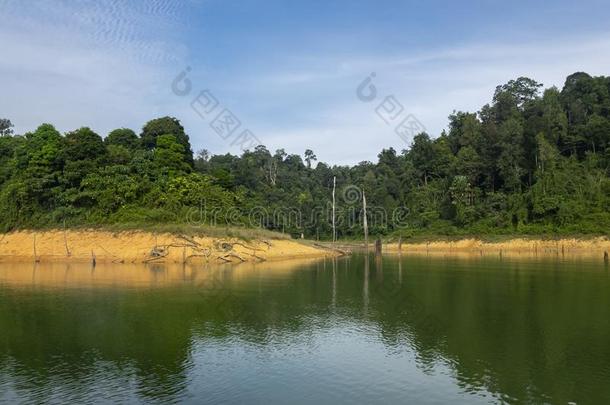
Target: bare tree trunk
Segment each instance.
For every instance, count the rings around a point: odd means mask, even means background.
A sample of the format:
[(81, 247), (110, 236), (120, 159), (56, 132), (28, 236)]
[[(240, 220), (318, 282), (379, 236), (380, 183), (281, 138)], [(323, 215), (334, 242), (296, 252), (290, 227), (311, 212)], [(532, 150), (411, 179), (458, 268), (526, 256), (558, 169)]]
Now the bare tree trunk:
[(333, 236), (332, 241), (333, 239), (333, 243), (336, 242), (336, 231), (335, 214), (336, 206), (335, 201), (336, 181), (336, 176), (334, 176), (333, 179), (333, 183), (332, 204), (332, 220)]
[(363, 191), (362, 195), (363, 209), (363, 226), (364, 230), (365, 246), (368, 252), (368, 230), (367, 213), (366, 198), (364, 190)]
[(40, 261), (38, 259), (36, 247), (36, 233), (34, 233), (33, 242), (34, 260), (36, 262)]
[(71, 253), (69, 249), (67, 241), (66, 228), (65, 220), (64, 218), (63, 225), (63, 235), (66, 254), (69, 258), (71, 255)]

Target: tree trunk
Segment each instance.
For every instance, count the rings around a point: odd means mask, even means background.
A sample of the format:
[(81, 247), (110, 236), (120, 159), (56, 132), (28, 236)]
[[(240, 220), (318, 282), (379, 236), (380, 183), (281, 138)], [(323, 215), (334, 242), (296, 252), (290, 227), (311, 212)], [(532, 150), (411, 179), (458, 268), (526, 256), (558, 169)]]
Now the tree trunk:
[(333, 179), (333, 183), (332, 204), (332, 220), (333, 236), (332, 241), (333, 239), (333, 243), (336, 242), (336, 228), (335, 217), (336, 203), (335, 199), (336, 183), (336, 176), (334, 176)]
[(363, 224), (364, 232), (365, 246), (368, 251), (368, 231), (367, 212), (366, 199), (365, 194), (363, 189), (362, 197), (363, 201)]

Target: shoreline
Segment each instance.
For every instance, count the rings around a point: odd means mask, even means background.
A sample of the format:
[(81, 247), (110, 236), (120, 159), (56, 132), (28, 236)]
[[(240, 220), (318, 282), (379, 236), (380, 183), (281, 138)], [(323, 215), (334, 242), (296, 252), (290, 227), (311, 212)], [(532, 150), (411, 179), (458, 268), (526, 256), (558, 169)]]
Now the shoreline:
[(259, 238), (247, 240), (232, 237), (192, 236), (183, 234), (159, 233), (144, 231), (122, 231), (116, 232), (101, 230), (47, 230), (43, 231), (23, 230), (0, 234), (0, 262), (59, 262), (124, 263), (172, 263), (176, 264), (261, 262), (277, 260), (336, 256), (338, 252), (314, 247), (289, 239), (273, 239)]
[[(246, 240), (238, 237), (202, 236), (191, 236), (185, 233), (155, 232), (143, 230), (127, 230), (117, 231), (92, 229), (72, 230), (57, 230), (23, 230), (0, 234), (0, 263), (15, 262), (74, 262), (139, 264), (154, 263), (179, 264), (234, 263), (276, 261), (293, 259), (333, 257), (364, 249), (364, 244), (359, 242), (338, 242), (334, 244), (323, 242), (268, 238), (261, 236)], [(610, 251), (610, 240), (606, 237), (549, 239), (537, 238), (514, 238), (501, 241), (485, 241), (474, 237), (448, 241), (436, 240), (398, 243), (394, 241), (383, 244), (382, 251), (388, 253), (442, 254), (447, 255), (455, 254), (473, 256), (505, 255), (546, 256), (591, 256), (603, 258), (605, 253)], [(369, 250), (374, 249), (374, 241), (369, 243)]]
[[(515, 256), (586, 256), (604, 258), (606, 253), (610, 253), (610, 239), (602, 236), (594, 237), (567, 237), (555, 239), (546, 239), (542, 237), (516, 237), (495, 241), (484, 240), (477, 238), (467, 237), (462, 239), (448, 240), (433, 239), (414, 242), (403, 241), (400, 245), (394, 240), (382, 243), (382, 253), (422, 254), (471, 256), (492, 256), (496, 255)], [(330, 242), (318, 242), (339, 250), (344, 249), (348, 251), (365, 251), (364, 241), (339, 241), (334, 244)], [(369, 240), (369, 252), (375, 252), (375, 240)]]
[(603, 237), (595, 237), (593, 238), (570, 238), (552, 239), (532, 238), (516, 238), (495, 242), (484, 241), (476, 238), (468, 238), (452, 241), (433, 241), (412, 243), (403, 242), (400, 247), (398, 242), (389, 243), (383, 246), (383, 250), (391, 253), (398, 252), (407, 253), (411, 252), (420, 253), (451, 253), (494, 254), (506, 254), (547, 255), (592, 255), (603, 257), (604, 252), (610, 252), (610, 239)]

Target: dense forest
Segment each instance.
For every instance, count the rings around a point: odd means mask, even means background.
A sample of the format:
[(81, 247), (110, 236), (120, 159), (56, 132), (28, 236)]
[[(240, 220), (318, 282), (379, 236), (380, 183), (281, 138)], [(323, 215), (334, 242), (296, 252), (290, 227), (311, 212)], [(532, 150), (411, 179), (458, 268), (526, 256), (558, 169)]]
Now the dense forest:
[(448, 129), (435, 138), (423, 133), (417, 135), (408, 149), (399, 152), (391, 148), (380, 151), (377, 162), (362, 162), (354, 166), (333, 166), (317, 161), (314, 151), (306, 150), (303, 157), (278, 150), (272, 153), (262, 145), (240, 155), (210, 155), (205, 149), (194, 156), (188, 136), (178, 120), (171, 117), (155, 118), (144, 125), (139, 135), (130, 129), (114, 129), (104, 138), (86, 127), (62, 135), (51, 124), (42, 124), (33, 132), (15, 136), (9, 119), (0, 120), (0, 228), (4, 231), (22, 228), (124, 224), (174, 224), (260, 226), (298, 236), (327, 239), (332, 235), (332, 199), (335, 186), (337, 235), (341, 238), (362, 237), (362, 193), (366, 196), (368, 222), (371, 234), (414, 236), (421, 235), (570, 234), (606, 234), (610, 228), (610, 77), (592, 77), (584, 72), (569, 75), (562, 90), (553, 87), (545, 90), (536, 81), (522, 77), (497, 87), (491, 102), (476, 112), (455, 112), (450, 115)]

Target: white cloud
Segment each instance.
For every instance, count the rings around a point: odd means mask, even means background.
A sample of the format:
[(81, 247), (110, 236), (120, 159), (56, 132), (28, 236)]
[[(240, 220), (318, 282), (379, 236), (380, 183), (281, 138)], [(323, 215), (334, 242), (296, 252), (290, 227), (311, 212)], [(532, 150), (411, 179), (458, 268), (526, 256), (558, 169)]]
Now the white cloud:
[[(381, 98), (392, 93), (404, 105), (405, 113), (413, 113), (425, 125), (431, 135), (436, 136), (446, 127), (448, 115), (454, 110), (477, 110), (491, 99), (495, 86), (523, 74), (544, 83), (561, 87), (566, 76), (576, 71), (586, 71), (595, 75), (606, 74), (610, 61), (610, 39), (603, 33), (580, 38), (563, 38), (527, 43), (493, 42), (457, 45), (417, 52), (406, 49), (385, 54), (365, 49), (360, 53), (299, 53), (276, 55), (268, 60), (263, 54), (255, 67), (245, 63), (220, 72), (197, 63), (205, 63), (191, 58), (195, 91), (210, 88), (225, 107), (229, 108), (271, 149), (284, 148), (290, 153), (302, 153), (307, 148), (313, 149), (321, 160), (343, 164), (375, 159), (381, 148), (392, 146), (399, 151), (407, 146), (374, 112), (375, 104), (364, 104), (355, 97), (356, 86), (371, 72), (377, 72), (375, 82)], [(221, 139), (189, 107), (188, 99), (174, 96), (170, 90), (171, 79), (186, 65), (190, 55), (201, 55), (197, 40), (183, 42), (180, 29), (190, 17), (188, 10), (192, 3), (157, 0), (143, 3), (103, 2), (24, 2), (10, 1), (0, 2), (3, 23), (0, 27), (0, 48), (4, 51), (0, 63), (0, 85), (4, 92), (0, 100), (0, 116), (9, 118), (15, 123), (17, 132), (31, 131), (42, 122), (51, 122), (64, 132), (86, 124), (104, 136), (112, 128), (127, 126), (137, 130), (146, 121), (159, 115), (173, 115), (181, 119), (191, 137), (194, 149), (207, 148), (216, 153), (239, 153), (238, 148)]]
[[(290, 64), (264, 73), (259, 80), (256, 76), (240, 79), (239, 87), (242, 94), (251, 94), (253, 98), (245, 97), (240, 107), (243, 112), (253, 108), (264, 119), (258, 119), (252, 114), (251, 126), (265, 128), (260, 137), (270, 148), (283, 147), (293, 153), (302, 153), (306, 147), (313, 149), (321, 159), (339, 163), (355, 163), (362, 160), (374, 160), (380, 150), (391, 146), (398, 150), (407, 146), (373, 111), (385, 95), (394, 95), (404, 107), (404, 114), (412, 113), (424, 124), (431, 135), (436, 136), (446, 127), (448, 115), (454, 110), (475, 111), (490, 101), (496, 86), (519, 76), (528, 76), (546, 85), (561, 88), (566, 76), (577, 71), (585, 71), (595, 75), (604, 75), (610, 63), (610, 42), (607, 35), (596, 36), (519, 44), (492, 43), (467, 45), (402, 57), (394, 55), (322, 55), (318, 58), (311, 58), (312, 71), (301, 62), (307, 58), (301, 58), (298, 68)], [(364, 104), (355, 97), (355, 88), (371, 72), (376, 72), (375, 84), (380, 96), (374, 104)], [(282, 111), (287, 102), (292, 103), (291, 120), (279, 123), (267, 120)], [(269, 89), (270, 77), (284, 78), (289, 71), (289, 77), (306, 78), (288, 83)], [(325, 65), (330, 74), (322, 75)], [(265, 102), (255, 101), (262, 98)]]
[(14, 121), (16, 132), (30, 131), (43, 122), (54, 123), (62, 132), (84, 125), (90, 126), (104, 136), (112, 128), (142, 123), (159, 113), (158, 100), (169, 93), (168, 72), (187, 52), (181, 44), (149, 35), (145, 32), (149, 24), (155, 24), (159, 34), (162, 27), (171, 25), (176, 9), (163, 1), (147, 2), (145, 10), (130, 9), (115, 1), (98, 8), (94, 2), (82, 8), (73, 2), (10, 2), (2, 3), (3, 24), (0, 28), (0, 46), (4, 56), (0, 61), (0, 84), (4, 95), (0, 101), (0, 113)]

